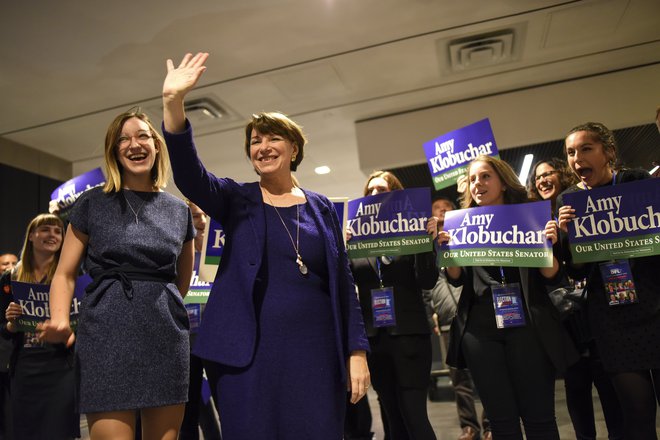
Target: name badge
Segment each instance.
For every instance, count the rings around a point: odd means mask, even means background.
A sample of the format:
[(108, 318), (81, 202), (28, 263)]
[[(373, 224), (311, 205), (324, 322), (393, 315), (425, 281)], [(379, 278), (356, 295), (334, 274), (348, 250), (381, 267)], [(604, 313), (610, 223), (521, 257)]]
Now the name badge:
[(394, 308), (393, 287), (383, 287), (385, 288), (371, 289), (371, 298), (373, 318), (373, 327), (390, 327), (396, 325), (395, 310)]
[(492, 286), (493, 299), (495, 314), (497, 329), (526, 326), (520, 287), (519, 283)]
[(599, 265), (605, 289), (608, 299), (609, 306), (618, 306), (628, 304), (633, 304), (638, 302), (635, 287), (628, 260), (618, 260), (620, 261), (601, 263)]
[(188, 316), (190, 327), (190, 332), (195, 334), (200, 326), (201, 320), (201, 304), (187, 304), (185, 305)]

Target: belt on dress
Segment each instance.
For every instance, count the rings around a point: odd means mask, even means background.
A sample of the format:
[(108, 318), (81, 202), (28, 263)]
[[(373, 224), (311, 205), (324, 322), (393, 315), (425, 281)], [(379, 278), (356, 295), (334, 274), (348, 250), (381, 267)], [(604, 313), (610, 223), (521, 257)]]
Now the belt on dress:
[(125, 295), (128, 299), (133, 299), (133, 288), (132, 281), (153, 281), (169, 283), (175, 281), (175, 276), (170, 272), (160, 272), (153, 269), (143, 269), (127, 264), (122, 265), (105, 269), (94, 269), (89, 274), (93, 280), (85, 289), (88, 294), (97, 289), (102, 281), (108, 279), (112, 279), (120, 281)]

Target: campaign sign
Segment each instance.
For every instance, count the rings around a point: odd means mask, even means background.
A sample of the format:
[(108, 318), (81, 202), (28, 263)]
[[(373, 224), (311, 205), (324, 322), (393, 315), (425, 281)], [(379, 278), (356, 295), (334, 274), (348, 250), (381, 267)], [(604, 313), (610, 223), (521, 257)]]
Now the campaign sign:
[[(12, 281), (12, 294), (15, 302), (21, 306), (22, 310), (22, 315), (16, 319), (16, 326), (18, 331), (23, 332), (35, 332), (37, 324), (50, 318), (49, 297), (50, 285)], [(70, 319), (71, 328), (75, 330), (85, 287), (91, 282), (91, 278), (87, 275), (82, 275), (76, 282), (71, 308)]]
[(423, 146), (435, 188), (439, 190), (456, 184), (458, 178), (463, 175), (468, 164), (481, 154), (499, 157), (497, 148), (489, 120), (487, 118), (462, 128), (452, 131), (430, 141), (424, 143)]
[(450, 233), (451, 239), (448, 244), (440, 246), (439, 255), (440, 265), (444, 267), (451, 266), (487, 266), (491, 265), (521, 267), (552, 267), (552, 244), (545, 236), (545, 226), (551, 218), (551, 205), (549, 200), (531, 203), (498, 205), (448, 211), (445, 215), (444, 230)]
[(348, 198), (344, 197), (331, 197), (328, 199), (332, 202), (338, 217), (340, 226), (344, 240), (346, 239), (345, 235), (342, 231), (346, 231), (347, 224)]
[(432, 250), (431, 238), (426, 232), (426, 225), (430, 212), (430, 188), (415, 188), (388, 192), (348, 201), (348, 212), (347, 231), (352, 235), (347, 244), (347, 250), (350, 258), (359, 258), (371, 256), (415, 254)]
[(75, 177), (64, 183), (58, 187), (52, 192), (49, 210), (52, 212), (58, 211), (58, 215), (64, 219), (68, 216), (70, 209), (83, 192), (89, 189), (105, 184), (106, 180), (100, 168), (97, 168)]
[(563, 205), (570, 205), (575, 211), (576, 216), (568, 225), (569, 243), (574, 262), (578, 263), (618, 259), (633, 258), (660, 254), (660, 179), (648, 179), (626, 183), (563, 194)]
[(200, 279), (199, 272), (200, 267), (201, 253), (197, 252), (195, 254), (193, 270), (189, 290), (184, 299), (184, 304), (205, 304), (207, 303), (212, 284), (211, 282), (207, 282)]
[(202, 252), (202, 259), (199, 266), (199, 276), (200, 280), (208, 282), (213, 282), (215, 278), (217, 270), (221, 257), (225, 241), (225, 236), (223, 228), (217, 221), (212, 218), (207, 223), (205, 228)]

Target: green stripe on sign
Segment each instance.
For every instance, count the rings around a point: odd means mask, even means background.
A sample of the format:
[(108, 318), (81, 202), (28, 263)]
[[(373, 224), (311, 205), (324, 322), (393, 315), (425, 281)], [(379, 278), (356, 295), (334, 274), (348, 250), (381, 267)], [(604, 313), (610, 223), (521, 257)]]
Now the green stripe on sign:
[(591, 242), (576, 244), (571, 244), (570, 247), (574, 262), (579, 263), (609, 260), (616, 259), (635, 258), (660, 254), (660, 235), (656, 233), (639, 236), (620, 238), (609, 240), (600, 240)]
[(441, 251), (439, 255), (439, 264), (444, 267), (459, 266), (496, 266), (519, 267), (552, 267), (552, 249), (523, 249), (501, 248), (475, 248), (473, 249), (453, 249)]
[(208, 298), (211, 291), (198, 291), (190, 290), (184, 298), (184, 304), (205, 304), (208, 302)]
[(363, 258), (373, 256), (390, 255), (394, 256), (399, 255), (406, 255), (432, 251), (431, 237), (427, 235), (421, 236), (417, 235), (411, 236), (365, 240), (358, 240), (354, 238), (347, 243), (347, 249), (349, 258)]
[(204, 260), (204, 263), (210, 265), (218, 265), (220, 261), (221, 257), (217, 256), (206, 256)]

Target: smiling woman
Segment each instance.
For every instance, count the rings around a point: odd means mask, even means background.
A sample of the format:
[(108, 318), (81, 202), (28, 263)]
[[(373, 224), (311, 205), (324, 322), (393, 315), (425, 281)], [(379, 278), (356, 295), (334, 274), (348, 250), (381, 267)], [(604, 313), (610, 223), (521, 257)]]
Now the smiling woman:
[[(105, 155), (107, 182), (105, 187), (89, 189), (77, 200), (70, 217), (70, 224), (59, 264), (52, 283), (50, 303), (52, 319), (43, 325), (40, 337), (44, 340), (71, 344), (75, 339), (80, 410), (87, 415), (91, 438), (134, 438), (136, 426), (136, 410), (141, 412), (143, 438), (173, 440), (177, 437), (188, 392), (189, 344), (187, 313), (181, 297), (188, 289), (192, 273), (194, 231), (190, 211), (183, 201), (162, 190), (169, 177), (169, 160), (165, 143), (154, 129), (146, 114), (136, 108), (116, 116), (106, 132)], [(85, 268), (94, 281), (87, 287), (76, 335), (70, 328), (69, 317), (74, 283), (83, 257)]]
[(186, 55), (176, 68), (171, 60), (167, 61), (168, 73), (163, 85), (164, 136), (169, 146), (176, 184), (187, 197), (224, 226), (226, 238), (223, 254), (202, 320), (193, 352), (206, 361), (205, 367), (220, 414), (223, 439), (228, 440), (240, 439), (307, 438), (334, 440), (342, 438), (344, 407), (348, 388), (351, 401), (355, 403), (365, 395), (370, 378), (366, 362), (367, 341), (337, 215), (331, 202), (326, 197), (298, 187), (292, 173), (301, 162), (306, 141), (300, 126), (282, 113), (260, 113), (252, 116), (245, 128), (244, 150), (259, 177), (259, 182), (238, 183), (228, 178), (219, 178), (208, 172), (196, 154), (191, 126), (184, 112), (184, 99), (204, 71), (208, 54)]
[(577, 182), (577, 178), (568, 167), (567, 161), (557, 158), (552, 158), (545, 160), (540, 160), (533, 165), (527, 184), (527, 193), (530, 200), (551, 200), (553, 214), (556, 210), (556, 199), (560, 193), (572, 185)]
[(38, 341), (34, 332), (18, 331), (17, 324), (23, 314), (30, 312), (22, 307), (23, 300), (14, 299), (12, 283), (16, 281), (35, 284), (50, 284), (58, 262), (63, 238), (63, 223), (57, 216), (50, 214), (40, 214), (28, 224), (20, 261), (14, 270), (6, 272), (0, 280), (0, 307), (3, 312), (0, 318), (3, 337), (12, 339), (13, 347), (10, 362), (11, 412), (14, 438), (29, 440), (49, 438), (60, 440), (68, 439), (79, 436), (79, 417), (76, 413), (74, 403), (75, 379), (73, 362), (73, 350), (60, 344), (45, 344)]
[[(602, 270), (607, 263), (574, 264), (566, 237), (562, 247), (562, 255), (570, 275), (575, 279), (586, 278), (588, 315), (590, 328), (604, 368), (612, 382), (620, 402), (624, 420), (623, 437), (633, 439), (656, 438), (656, 402), (660, 400), (660, 341), (660, 297), (657, 284), (657, 271), (660, 266), (660, 256), (640, 257), (617, 263), (629, 265), (628, 275), (630, 282), (634, 284), (635, 302), (624, 306), (610, 306), (606, 287), (607, 279)], [(601, 123), (590, 122), (573, 127), (565, 139), (565, 150), (569, 165), (580, 181), (567, 189), (557, 198), (559, 226), (566, 232), (569, 223), (575, 219), (574, 209), (562, 203), (564, 193), (580, 191), (651, 178), (647, 171), (636, 169), (619, 169), (615, 166), (617, 149), (613, 133)]]
[[(491, 423), (493, 438), (510, 439), (522, 439), (521, 423), (527, 439), (560, 439), (554, 413), (554, 392), (556, 375), (577, 359), (577, 353), (562, 327), (556, 310), (547, 295), (539, 294), (558, 280), (559, 262), (554, 257), (552, 267), (532, 268), (478, 266), (470, 267), (446, 267), (449, 284), (463, 288), (452, 324), (448, 350), (448, 364), (454, 367), (469, 369)], [(468, 187), (462, 197), (462, 208), (484, 207), (527, 202), (527, 194), (511, 167), (500, 159), (489, 156), (479, 156), (466, 168)], [(551, 219), (544, 230), (524, 237), (524, 242), (557, 241), (557, 223)], [(483, 243), (482, 234), (494, 234), (488, 228), (485, 219), (480, 219), (479, 234), (457, 238)], [(455, 232), (439, 231), (438, 242), (443, 243), (454, 238)], [(518, 241), (518, 234), (511, 235), (509, 230), (498, 239), (505, 243), (511, 236)], [(512, 299), (515, 306), (503, 312), (501, 304)], [(517, 256), (534, 257), (531, 253), (521, 253), (513, 249)], [(492, 251), (482, 251), (485, 255)]]

